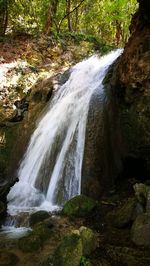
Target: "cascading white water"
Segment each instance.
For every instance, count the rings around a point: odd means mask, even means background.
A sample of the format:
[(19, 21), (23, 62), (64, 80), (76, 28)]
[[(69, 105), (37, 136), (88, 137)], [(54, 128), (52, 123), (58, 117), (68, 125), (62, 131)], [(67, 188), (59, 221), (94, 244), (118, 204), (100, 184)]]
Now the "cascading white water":
[(58, 89), (53, 98), (44, 117), (42, 118), (32, 136), (28, 148), (18, 171), (19, 182), (13, 186), (8, 195), (8, 205), (10, 214), (15, 209), (23, 210), (33, 208), (31, 207), (46, 206), (50, 211), (57, 205), (61, 205), (67, 200), (81, 193), (81, 174), (84, 149), (86, 127), (86, 123), (91, 96), (98, 87), (103, 95), (103, 87), (102, 82), (109, 67), (117, 57), (121, 54), (121, 50), (117, 50), (99, 59), (97, 56), (93, 56), (87, 60), (82, 61), (73, 67), (71, 73), (70, 77), (67, 82)]

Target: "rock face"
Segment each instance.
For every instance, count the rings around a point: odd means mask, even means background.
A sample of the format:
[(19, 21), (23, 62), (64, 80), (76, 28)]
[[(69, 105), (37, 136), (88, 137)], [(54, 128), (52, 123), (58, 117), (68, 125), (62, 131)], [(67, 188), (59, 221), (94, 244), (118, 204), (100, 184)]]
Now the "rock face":
[(150, 14), (148, 6), (148, 1), (139, 1), (139, 9), (133, 17), (130, 29), (131, 33), (131, 36), (126, 46), (122, 55), (115, 66), (113, 72), (112, 77), (110, 80), (110, 87), (108, 88), (108, 93), (110, 93), (110, 105), (113, 101), (116, 110), (108, 113), (111, 123), (115, 122), (116, 127), (116, 131), (120, 132), (121, 138), (119, 143), (122, 148), (121, 153), (122, 157), (129, 156), (133, 158), (138, 158), (145, 162), (145, 166), (149, 171), (150, 153), (150, 125), (149, 121), (150, 111), (150, 66), (149, 62), (150, 58)]
[[(8, 117), (7, 115), (1, 117), (1, 109), (0, 112), (0, 200), (6, 205), (6, 198), (11, 186), (17, 181), (16, 176), (16, 171), (18, 167), (20, 161), (26, 149), (28, 142), (33, 131), (36, 125), (36, 121), (43, 109), (46, 107), (47, 103), (51, 96), (53, 87), (52, 79), (47, 79), (41, 83), (37, 83), (33, 89), (32, 93), (25, 99), (15, 102), (16, 108), (15, 112)], [(5, 211), (2, 213), (4, 214), (7, 212)]]
[[(139, 0), (139, 9), (132, 19), (130, 28), (131, 36), (124, 49), (123, 53), (110, 69), (104, 81), (103, 81), (107, 100), (103, 103), (98, 93), (91, 98), (91, 105), (89, 110), (89, 114), (86, 137), (83, 167), (82, 192), (89, 196), (98, 197), (112, 188), (116, 178), (123, 168), (126, 162), (130, 161), (133, 168), (133, 174), (138, 176), (142, 175), (147, 178), (150, 170), (150, 125), (149, 121), (150, 113), (150, 33), (150, 17), (149, 4), (147, 0)], [(132, 164), (134, 160), (135, 165)]]
[[(119, 172), (121, 168), (121, 163), (120, 154), (116, 152), (118, 152), (116, 142), (120, 142), (120, 132), (115, 130), (115, 123), (113, 120), (113, 124), (109, 122), (108, 108), (110, 108), (107, 101), (104, 96), (98, 88), (94, 93), (91, 98), (90, 102), (88, 118), (86, 130), (85, 149), (84, 154), (82, 172), (82, 193), (88, 196), (96, 199), (100, 197), (104, 193), (109, 190), (113, 190), (113, 179)], [(111, 103), (110, 107), (114, 110), (115, 106)]]

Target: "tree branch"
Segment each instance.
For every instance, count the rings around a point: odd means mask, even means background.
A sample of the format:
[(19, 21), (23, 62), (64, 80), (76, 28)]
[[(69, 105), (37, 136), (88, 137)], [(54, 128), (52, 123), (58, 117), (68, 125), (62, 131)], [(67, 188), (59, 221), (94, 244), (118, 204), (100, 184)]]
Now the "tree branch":
[(60, 28), (62, 24), (62, 23), (64, 20), (65, 19), (69, 16), (67, 15), (69, 15), (79, 8), (85, 0), (83, 0), (74, 8), (72, 8), (74, 9), (69, 12), (65, 14), (65, 15), (61, 20), (58, 27), (58, 32), (60, 32)]

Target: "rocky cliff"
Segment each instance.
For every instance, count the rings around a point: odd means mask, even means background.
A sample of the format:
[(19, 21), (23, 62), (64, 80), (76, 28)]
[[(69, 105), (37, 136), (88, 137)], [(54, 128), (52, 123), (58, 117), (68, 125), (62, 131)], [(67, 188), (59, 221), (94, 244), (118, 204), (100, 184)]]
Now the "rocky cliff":
[[(109, 100), (108, 113), (110, 127), (113, 128), (113, 131), (118, 132), (119, 138), (115, 140), (115, 145), (114, 149), (118, 150), (118, 152), (123, 159), (123, 160), (134, 161), (135, 167), (134, 172), (138, 175), (142, 174), (147, 178), (150, 167), (150, 125), (149, 121), (150, 113), (150, 12), (147, 0), (139, 0), (139, 9), (133, 17), (130, 28), (131, 36), (125, 47), (122, 55), (112, 70), (110, 70), (109, 84), (106, 88)], [(139, 170), (141, 164), (141, 172)]]

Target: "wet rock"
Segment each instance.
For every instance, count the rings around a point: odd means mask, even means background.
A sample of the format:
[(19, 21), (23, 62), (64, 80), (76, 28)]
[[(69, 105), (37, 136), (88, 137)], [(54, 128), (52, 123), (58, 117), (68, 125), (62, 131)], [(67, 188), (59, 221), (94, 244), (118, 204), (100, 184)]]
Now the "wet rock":
[(29, 224), (31, 227), (40, 222), (44, 221), (46, 219), (50, 218), (50, 214), (46, 211), (41, 211), (43, 210), (36, 212), (30, 215), (29, 220)]
[(7, 208), (6, 204), (4, 204), (1, 200), (0, 203), (0, 223), (1, 225), (1, 221), (6, 217)]
[[(82, 187), (82, 193), (90, 197), (97, 199), (101, 195), (105, 181), (107, 179), (106, 183), (110, 183), (108, 180), (110, 176), (109, 173), (106, 178), (105, 174), (104, 165), (106, 160), (104, 160), (104, 150), (108, 150), (106, 149), (110, 147), (109, 152), (110, 153), (111, 146), (108, 147), (108, 143), (104, 144), (104, 97), (99, 87), (94, 92), (90, 100), (88, 116), (86, 128), (86, 133), (84, 153), (82, 169), (82, 178), (81, 183), (82, 181), (81, 189)], [(111, 169), (110, 165), (106, 169)], [(108, 161), (111, 162), (111, 160)]]
[(49, 227), (49, 223), (40, 223), (34, 226), (32, 233), (31, 231), (27, 236), (25, 236), (23, 237), (18, 240), (18, 246), (21, 251), (26, 252), (33, 252), (37, 250), (41, 247), (42, 247), (45, 241), (49, 238), (50, 238), (51, 234), (51, 228)]
[(112, 224), (114, 226), (118, 228), (123, 228), (127, 226), (132, 224), (136, 217), (139, 213), (143, 212), (143, 211), (142, 207), (138, 204), (136, 199), (134, 198), (129, 198), (125, 204), (119, 209), (108, 213), (107, 218), (108, 222)]
[(7, 194), (9, 193), (10, 189), (13, 185), (14, 184), (14, 180), (13, 182), (9, 182), (5, 181), (5, 182), (0, 183), (0, 224), (4, 219), (5, 217), (6, 219), (7, 211)]
[(0, 265), (3, 266), (10, 266), (14, 265), (12, 266), (18, 265), (19, 259), (16, 255), (10, 252), (6, 251), (0, 251)]
[(33, 89), (32, 87), (32, 91), (30, 95), (30, 101), (33, 102), (37, 103), (44, 102), (44, 103), (48, 102), (52, 95), (53, 85), (53, 80), (50, 76), (50, 78), (45, 79), (42, 81), (37, 82), (35, 86), (34, 87)]
[(63, 214), (69, 216), (81, 217), (85, 217), (89, 215), (96, 207), (97, 206), (97, 202), (94, 200), (88, 197), (83, 195), (80, 195), (73, 198), (67, 202), (66, 202), (62, 211)]
[(4, 203), (6, 200), (7, 194), (8, 194), (11, 187), (12, 186), (13, 186), (15, 181), (9, 182), (6, 181), (6, 182), (0, 184), (0, 201), (1, 199)]
[(69, 78), (71, 74), (71, 69), (67, 69), (69, 70), (66, 70), (63, 74), (59, 76), (58, 82), (60, 86), (61, 86), (66, 83)]
[(11, 122), (18, 122), (22, 120), (23, 120), (24, 116), (24, 114), (27, 110), (28, 112), (29, 103), (24, 97), (23, 99), (19, 101), (20, 100), (15, 101), (14, 104), (16, 107), (16, 108), (11, 119), (8, 120)]
[(141, 246), (150, 247), (150, 214), (145, 213), (138, 216), (133, 224), (131, 231), (131, 236), (132, 240), (136, 245)]
[(76, 234), (71, 234), (71, 235), (64, 237), (64, 238), (56, 250), (53, 257), (53, 265), (56, 266), (64, 266), (68, 265), (75, 266), (79, 266), (82, 254), (82, 242), (80, 236)]

